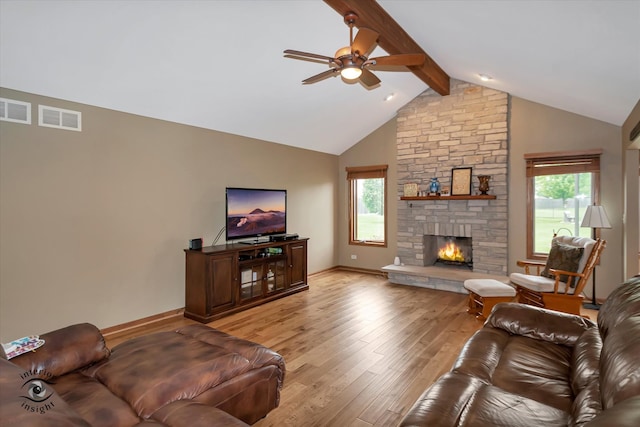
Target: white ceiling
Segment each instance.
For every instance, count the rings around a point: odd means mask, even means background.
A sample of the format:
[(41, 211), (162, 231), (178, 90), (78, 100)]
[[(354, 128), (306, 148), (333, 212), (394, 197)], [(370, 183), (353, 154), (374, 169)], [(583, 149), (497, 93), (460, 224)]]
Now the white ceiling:
[[(369, 91), (359, 84), (347, 84), (337, 77), (304, 87), (299, 81), (325, 70), (325, 65), (283, 58), (283, 49), (294, 49), (331, 56), (339, 48), (348, 44), (348, 29), (339, 15), (322, 1), (202, 1), (32, 1), (0, 0), (0, 85), (9, 88), (338, 155), (393, 117), (398, 109), (428, 88), (410, 72), (376, 72), (383, 84)], [(534, 101), (621, 126), (640, 97), (640, 0), (564, 1), (443, 1), (385, 0), (378, 2), (452, 78), (479, 83), (477, 73), (489, 74), (495, 79), (485, 85)], [(395, 99), (384, 103), (383, 97), (394, 92)], [(372, 57), (386, 54), (378, 48)]]

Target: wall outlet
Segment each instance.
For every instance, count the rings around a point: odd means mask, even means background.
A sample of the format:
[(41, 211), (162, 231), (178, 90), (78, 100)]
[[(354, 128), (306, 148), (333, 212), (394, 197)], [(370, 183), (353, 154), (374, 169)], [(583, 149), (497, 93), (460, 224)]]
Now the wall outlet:
[(352, 260), (356, 260), (357, 259), (357, 255), (353, 254), (352, 253), (351, 258)]

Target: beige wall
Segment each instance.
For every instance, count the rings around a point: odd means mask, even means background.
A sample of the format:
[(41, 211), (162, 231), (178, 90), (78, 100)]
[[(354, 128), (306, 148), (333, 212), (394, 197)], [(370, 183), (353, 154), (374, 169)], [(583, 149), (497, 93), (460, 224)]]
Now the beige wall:
[[(33, 122), (37, 124), (37, 103), (83, 111), (83, 133), (0, 121), (0, 342), (77, 322), (89, 321), (103, 328), (184, 306), (184, 249), (189, 238), (202, 236), (209, 245), (224, 223), (224, 189), (227, 185), (288, 189), (288, 230), (309, 238), (309, 271), (313, 273), (337, 265), (376, 269), (391, 263), (396, 254), (397, 216), (397, 197), (388, 193), (389, 243), (387, 248), (348, 246), (348, 212), (346, 166), (389, 164), (388, 189), (396, 189), (396, 119), (392, 119), (339, 157), (252, 139), (9, 90), (0, 89), (0, 96), (32, 103)], [(509, 183), (509, 271), (516, 271), (515, 260), (525, 258), (525, 248), (522, 234), (525, 224), (524, 152), (603, 148), (602, 201), (614, 226), (601, 234), (609, 242), (598, 270), (598, 297), (604, 297), (623, 279), (623, 189), (620, 185), (624, 139), (619, 127), (513, 97), (511, 108)], [(638, 119), (640, 109), (637, 105), (624, 127)]]
[(636, 274), (640, 273), (640, 197), (640, 184), (638, 176), (640, 165), (640, 136), (633, 143), (630, 139), (630, 132), (640, 121), (640, 102), (639, 100), (622, 127), (622, 147), (624, 159), (622, 175), (624, 190), (624, 258), (625, 277), (630, 277)]
[[(2, 89), (0, 96), (32, 103), (33, 119), (31, 125), (0, 122), (0, 341), (4, 342), (24, 335), (41, 333), (76, 322), (90, 322), (104, 328), (184, 306), (184, 249), (189, 238), (202, 237), (208, 245), (224, 224), (225, 186), (288, 189), (288, 230), (309, 238), (309, 272), (316, 272), (337, 265), (335, 237), (337, 231), (338, 157), (243, 137)], [(37, 104), (44, 104), (83, 112), (82, 133), (37, 126)]]
[[(373, 132), (351, 148), (339, 156), (339, 170), (338, 189), (339, 199), (338, 206), (339, 210), (338, 215), (339, 234), (338, 243), (338, 265), (377, 270), (384, 266), (392, 263), (396, 255), (397, 237), (397, 202), (396, 189), (397, 185), (396, 148), (396, 119), (394, 118)], [(387, 183), (387, 238), (388, 244), (387, 248), (361, 246), (348, 244), (349, 238), (348, 184), (346, 178), (346, 167), (377, 165), (384, 164), (389, 165)], [(351, 259), (351, 255), (355, 255), (357, 259)]]
[[(623, 191), (620, 172), (622, 168), (621, 131), (620, 127), (515, 97), (513, 96), (511, 109), (509, 165), (509, 271), (519, 271), (515, 261), (526, 258), (526, 218), (525, 161), (523, 157), (525, 153), (603, 149), (601, 164), (601, 204), (605, 207), (613, 229), (603, 229), (600, 236), (607, 241), (607, 247), (601, 256), (601, 263), (597, 268), (597, 298), (605, 298), (623, 279), (622, 257), (623, 215)], [(591, 295), (590, 283), (585, 291)]]

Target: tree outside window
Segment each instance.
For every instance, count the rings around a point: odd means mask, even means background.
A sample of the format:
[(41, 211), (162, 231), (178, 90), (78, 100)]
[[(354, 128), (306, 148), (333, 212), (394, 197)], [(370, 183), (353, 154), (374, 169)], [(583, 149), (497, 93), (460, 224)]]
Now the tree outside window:
[(599, 203), (599, 161), (601, 149), (587, 152), (552, 154), (554, 153), (530, 154), (525, 156), (527, 163), (528, 212), (527, 217), (527, 257), (533, 259), (546, 257), (550, 249), (551, 241), (555, 234), (590, 237), (592, 233), (592, 229), (579, 227), (588, 205)]

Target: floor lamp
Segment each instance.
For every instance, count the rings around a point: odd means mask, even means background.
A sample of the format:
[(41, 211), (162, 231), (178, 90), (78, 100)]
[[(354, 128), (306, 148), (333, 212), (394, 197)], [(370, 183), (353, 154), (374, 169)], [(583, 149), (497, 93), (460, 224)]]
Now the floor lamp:
[[(585, 214), (581, 223), (581, 227), (587, 227), (592, 228), (592, 238), (595, 239), (596, 229), (601, 228), (612, 228), (604, 208), (605, 207), (598, 205), (591, 205), (587, 207)], [(592, 281), (592, 304), (584, 304), (585, 309), (586, 308), (598, 310), (599, 306), (596, 301), (596, 269), (594, 265)]]

